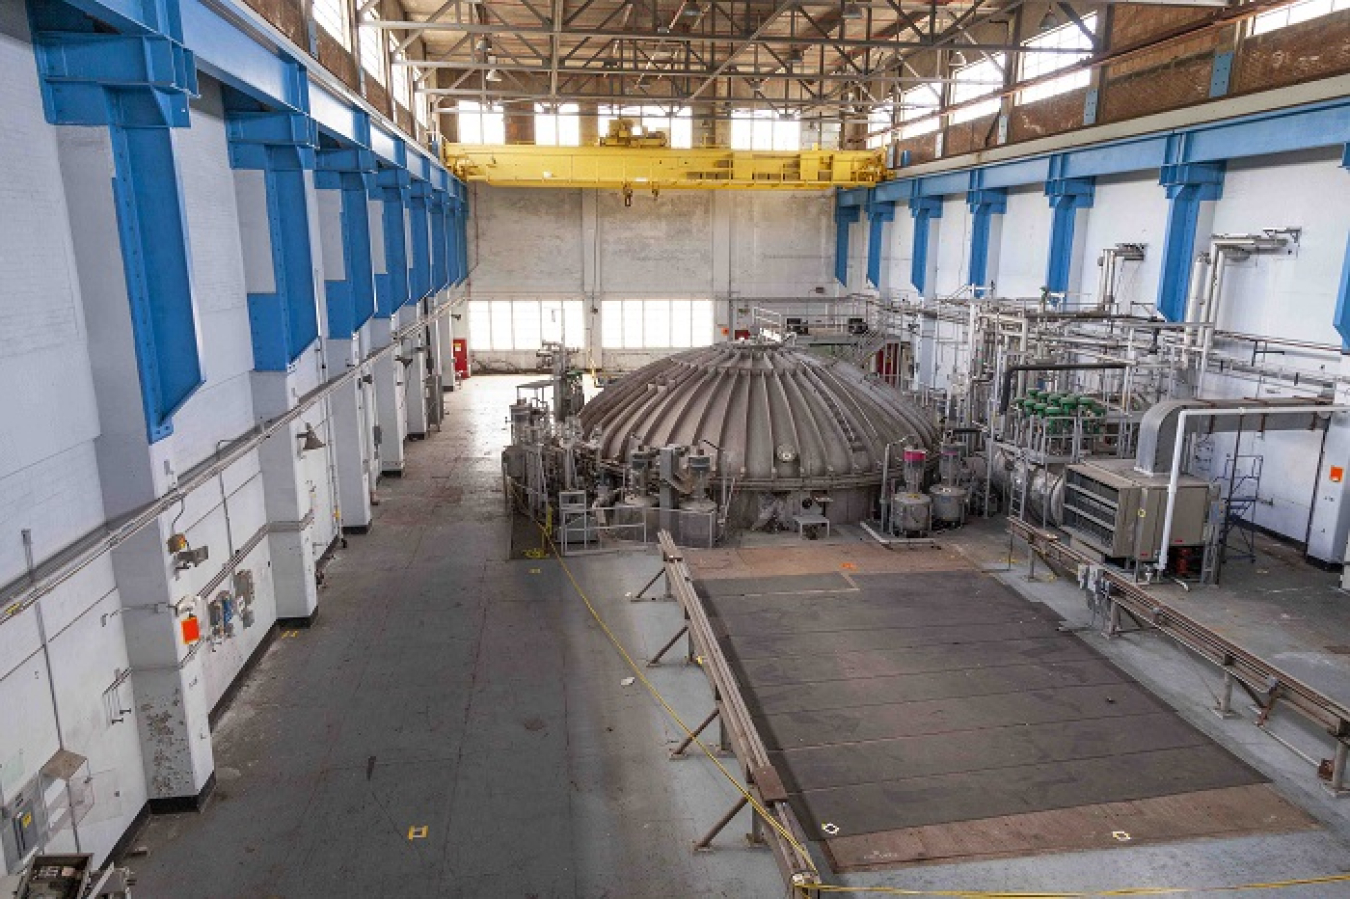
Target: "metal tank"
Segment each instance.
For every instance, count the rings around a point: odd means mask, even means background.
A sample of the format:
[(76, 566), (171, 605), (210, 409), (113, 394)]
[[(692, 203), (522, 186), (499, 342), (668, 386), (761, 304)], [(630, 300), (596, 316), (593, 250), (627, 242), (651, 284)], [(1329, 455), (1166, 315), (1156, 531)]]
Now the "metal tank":
[(1059, 525), (1062, 521), (1065, 478), (1065, 466), (1061, 463), (1046, 465), (1032, 465), (1001, 446), (995, 452), (989, 476), (991, 481), (1007, 498), (1010, 505), (1025, 492), (1025, 505), (1022, 518), (1033, 523)]
[(710, 457), (709, 487), (715, 499), (730, 491), (729, 523), (741, 527), (753, 523), (765, 495), (781, 499), (789, 517), (815, 494), (829, 495), (832, 521), (855, 522), (874, 515), (887, 445), (907, 440), (910, 445), (937, 448), (938, 431), (931, 415), (893, 388), (870, 379), (858, 368), (840, 360), (817, 356), (795, 346), (753, 342), (721, 343), (666, 357), (622, 378), (583, 408), (579, 415), (585, 442), (600, 462), (623, 463), (635, 447), (679, 444), (706, 451)]
[(957, 443), (944, 443), (940, 449), (939, 470), (941, 482), (928, 490), (932, 501), (932, 514), (935, 521), (946, 527), (957, 527), (965, 523), (968, 490), (957, 483), (962, 475), (964, 447)]

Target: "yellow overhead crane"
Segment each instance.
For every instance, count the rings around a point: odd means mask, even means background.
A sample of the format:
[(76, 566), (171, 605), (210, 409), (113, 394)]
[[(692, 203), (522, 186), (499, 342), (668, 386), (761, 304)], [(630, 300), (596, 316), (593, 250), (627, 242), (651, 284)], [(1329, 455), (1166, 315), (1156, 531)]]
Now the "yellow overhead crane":
[(598, 146), (576, 147), (441, 144), (444, 165), (465, 181), (480, 181), (496, 186), (617, 189), (629, 199), (634, 191), (657, 192), (668, 189), (763, 189), (796, 190), (872, 186), (886, 176), (882, 151), (803, 150), (798, 152), (735, 151), (723, 148), (677, 149), (666, 147), (663, 132), (632, 133), (638, 129), (625, 130), (625, 120), (616, 120)]

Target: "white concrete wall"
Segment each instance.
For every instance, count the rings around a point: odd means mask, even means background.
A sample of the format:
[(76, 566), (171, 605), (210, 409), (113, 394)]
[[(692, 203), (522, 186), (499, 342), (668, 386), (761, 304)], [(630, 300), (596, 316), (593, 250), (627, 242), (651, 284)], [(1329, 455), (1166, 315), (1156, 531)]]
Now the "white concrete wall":
[[(26, 564), (22, 531), (30, 532), (34, 559), (38, 564), (103, 523), (105, 516), (94, 442), (100, 432), (85, 322), (55, 130), (45, 123), (23, 4), (0, 4), (0, 82), (6, 84), (5, 125), (0, 131), (0, 165), (15, 175), (0, 184), (0, 373), (0, 420), (0, 585), (23, 576)], [(45, 596), (37, 606), (0, 624), (0, 798), (9, 802), (61, 745), (88, 757), (91, 773), (112, 772), (120, 797), (111, 792), (79, 829), (84, 851), (107, 852), (142, 806), (147, 795), (135, 722), (113, 723), (105, 710), (104, 691), (127, 664), (118, 591), (106, 558)], [(74, 850), (69, 828), (51, 841), (53, 850)], [(119, 702), (131, 703), (125, 690)]]
[[(825, 192), (665, 191), (657, 198), (638, 190), (627, 208), (619, 192), (564, 189), (513, 189), (474, 185), (471, 201), (469, 298), (488, 299), (585, 299), (598, 311), (588, 317), (587, 349), (608, 368), (633, 368), (660, 354), (654, 352), (601, 350), (601, 303), (607, 299), (672, 298), (730, 300), (716, 303), (717, 331), (745, 325), (738, 310), (759, 300), (834, 296), (841, 292), (833, 280), (833, 197)], [(476, 350), (475, 357), (486, 363), (534, 367), (534, 352), (494, 353)], [(861, 248), (865, 253), (865, 225), (863, 230)]]
[[(7, 87), (0, 164), (23, 175), (0, 184), (0, 384), (0, 418), (0, 585), (6, 597), (21, 596), (29, 564), (25, 533), (38, 570), (80, 540), (109, 526), (110, 502), (119, 514), (151, 499), (265, 418), (259, 395), (285, 408), (330, 377), (317, 343), (298, 360), (279, 391), (271, 393), (254, 370), (246, 293), (274, 290), (266, 224), (241, 218), (241, 201), (262, 185), (261, 174), (230, 169), (221, 86), (203, 74), (189, 127), (172, 132), (188, 234), (204, 384), (174, 416), (174, 434), (147, 448), (140, 402), (111, 186), (113, 168), (107, 128), (53, 127), (45, 120), (23, 4), (1, 4), (0, 9), (0, 78)], [(225, 695), (278, 618), (272, 542), (264, 538), (234, 567), (230, 556), (269, 524), (269, 493), (257, 450), (184, 497), (122, 553), (100, 556), (19, 613), (0, 618), (0, 801), (10, 801), (61, 746), (87, 757), (99, 801), (78, 826), (79, 848), (102, 860), (155, 793), (141, 710), (148, 697), (136, 693), (139, 674), (113, 691), (118, 674), (134, 669), (133, 656), (152, 651), (181, 662), (186, 652), (166, 603), (200, 593), (217, 572), (248, 569), (254, 576), (253, 624), (235, 618), (233, 636), (207, 640), (181, 671), (198, 686), (167, 685), (156, 699), (178, 693), (202, 715)], [(330, 446), (302, 454), (289, 431), (273, 438), (293, 462), (300, 513), (314, 512), (295, 545), (312, 565), (339, 535), (326, 402), (302, 417)], [(172, 530), (211, 551), (204, 565), (172, 573), (161, 537)], [(337, 215), (336, 207), (315, 202), (312, 188), (310, 208), (321, 330), (324, 316), (319, 215)], [(209, 733), (186, 754), (209, 769), (189, 773), (198, 784), (210, 770)], [(75, 833), (67, 826), (44, 844), (49, 851), (75, 851)], [(384, 264), (378, 227), (373, 256)], [(207, 606), (194, 605), (207, 633)], [(246, 277), (246, 260), (257, 262), (252, 280)]]

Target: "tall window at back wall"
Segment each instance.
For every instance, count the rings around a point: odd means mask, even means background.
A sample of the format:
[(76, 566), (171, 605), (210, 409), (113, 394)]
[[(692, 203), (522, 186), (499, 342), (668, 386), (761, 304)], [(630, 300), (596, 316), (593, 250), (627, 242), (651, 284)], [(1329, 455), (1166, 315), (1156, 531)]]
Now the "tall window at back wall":
[(951, 119), (953, 123), (960, 123), (998, 113), (1001, 104), (997, 95), (1001, 91), (1006, 63), (1006, 54), (998, 53), (953, 71), (950, 93), (950, 102), (953, 106), (993, 94), (988, 100), (975, 103), (952, 112)]
[(658, 300), (607, 300), (602, 303), (602, 347), (606, 349), (664, 349), (702, 346), (712, 342), (714, 335), (714, 321), (713, 302), (709, 300)]
[(932, 114), (938, 111), (941, 103), (941, 92), (935, 85), (925, 84), (904, 91), (901, 95), (901, 106), (898, 117), (902, 124), (898, 134), (901, 140), (935, 132), (939, 126), (939, 118)]
[(580, 122), (578, 104), (572, 103), (554, 105), (535, 104), (535, 145), (574, 147), (580, 145)]
[[(382, 85), (387, 83), (385, 70), (386, 54), (381, 49), (381, 36), (384, 32), (376, 28), (361, 28), (359, 32), (360, 55), (361, 64), (366, 73)], [(378, 10), (372, 7), (363, 14), (368, 21), (378, 21), (380, 17)]]
[[(1093, 43), (1087, 32), (1096, 33), (1098, 14), (1093, 13), (1082, 17), (1082, 27), (1077, 23), (1070, 23), (1056, 28), (1023, 42), (1023, 46), (1029, 50), (1046, 49), (1082, 51), (1077, 53), (1059, 52), (1023, 52), (1020, 56), (1018, 80), (1025, 81), (1051, 74), (1090, 58), (1093, 50)], [(1085, 68), (1024, 89), (1018, 93), (1018, 103), (1031, 103), (1088, 86), (1091, 72)]]
[(410, 70), (407, 66), (395, 64), (405, 55), (398, 48), (399, 40), (391, 34), (388, 37), (390, 69), (390, 91), (395, 101), (408, 109), (412, 110), (412, 97), (410, 87)]
[(1338, 11), (1350, 9), (1350, 0), (1303, 0), (1253, 17), (1250, 21), (1250, 34), (1259, 35), (1304, 22)]
[(351, 39), (348, 26), (347, 7), (345, 0), (313, 0), (312, 7), (312, 15), (317, 24), (330, 36), (339, 42), (345, 48), (351, 50)]
[(477, 351), (536, 351), (546, 342), (565, 342), (568, 347), (577, 348), (584, 346), (584, 303), (576, 300), (474, 300), (469, 302), (470, 346)]
[(869, 114), (867, 148), (874, 149), (884, 147), (889, 143), (893, 135), (889, 130), (893, 124), (894, 106), (890, 103), (885, 103), (872, 108)]
[(784, 118), (774, 110), (737, 110), (732, 112), (731, 147), (735, 150), (770, 151), (786, 151), (795, 152), (801, 149), (801, 121), (795, 118)]
[(459, 100), (457, 108), (459, 142), (463, 144), (490, 144), (499, 145), (505, 143), (504, 117), (501, 107), (493, 104), (484, 104), (477, 101)]

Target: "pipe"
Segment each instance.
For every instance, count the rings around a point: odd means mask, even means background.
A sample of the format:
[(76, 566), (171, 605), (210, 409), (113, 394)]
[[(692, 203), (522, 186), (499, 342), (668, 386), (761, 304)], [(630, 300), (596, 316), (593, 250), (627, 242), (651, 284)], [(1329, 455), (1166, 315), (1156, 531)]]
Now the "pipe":
[[(188, 494), (213, 480), (216, 475), (242, 459), (264, 441), (299, 417), (339, 388), (359, 376), (364, 369), (378, 359), (399, 349), (401, 339), (424, 324), (419, 320), (395, 332), (389, 344), (371, 352), (362, 361), (345, 372), (321, 384), (298, 399), (297, 404), (282, 415), (265, 422), (236, 438), (225, 451), (189, 470), (177, 486), (150, 503), (129, 513), (114, 528), (92, 532), (57, 554), (66, 557), (51, 573), (40, 579), (23, 578), (0, 589), (0, 626), (7, 622), (107, 552), (117, 547), (154, 522), (158, 517)], [(439, 318), (450, 312), (456, 304), (446, 303), (427, 314), (426, 319)]]
[(1009, 366), (1003, 373), (1002, 386), (999, 409), (1000, 414), (1007, 412), (1011, 401), (1011, 393), (1013, 381), (1019, 372), (1030, 371), (1071, 371), (1094, 370), (1122, 370), (1127, 368), (1126, 363), (1113, 362), (1109, 363), (1064, 363), (1044, 364), (1034, 363)]
[(1160, 553), (1154, 568), (1161, 574), (1166, 568), (1180, 475), (1187, 420), (1192, 418), (1229, 416), (1285, 414), (1312, 414), (1317, 415), (1350, 412), (1350, 404), (1320, 406), (1271, 406), (1239, 407), (1227, 409), (1184, 409), (1178, 415), (1177, 435), (1174, 445), (1169, 479), (1167, 503), (1164, 518)]

